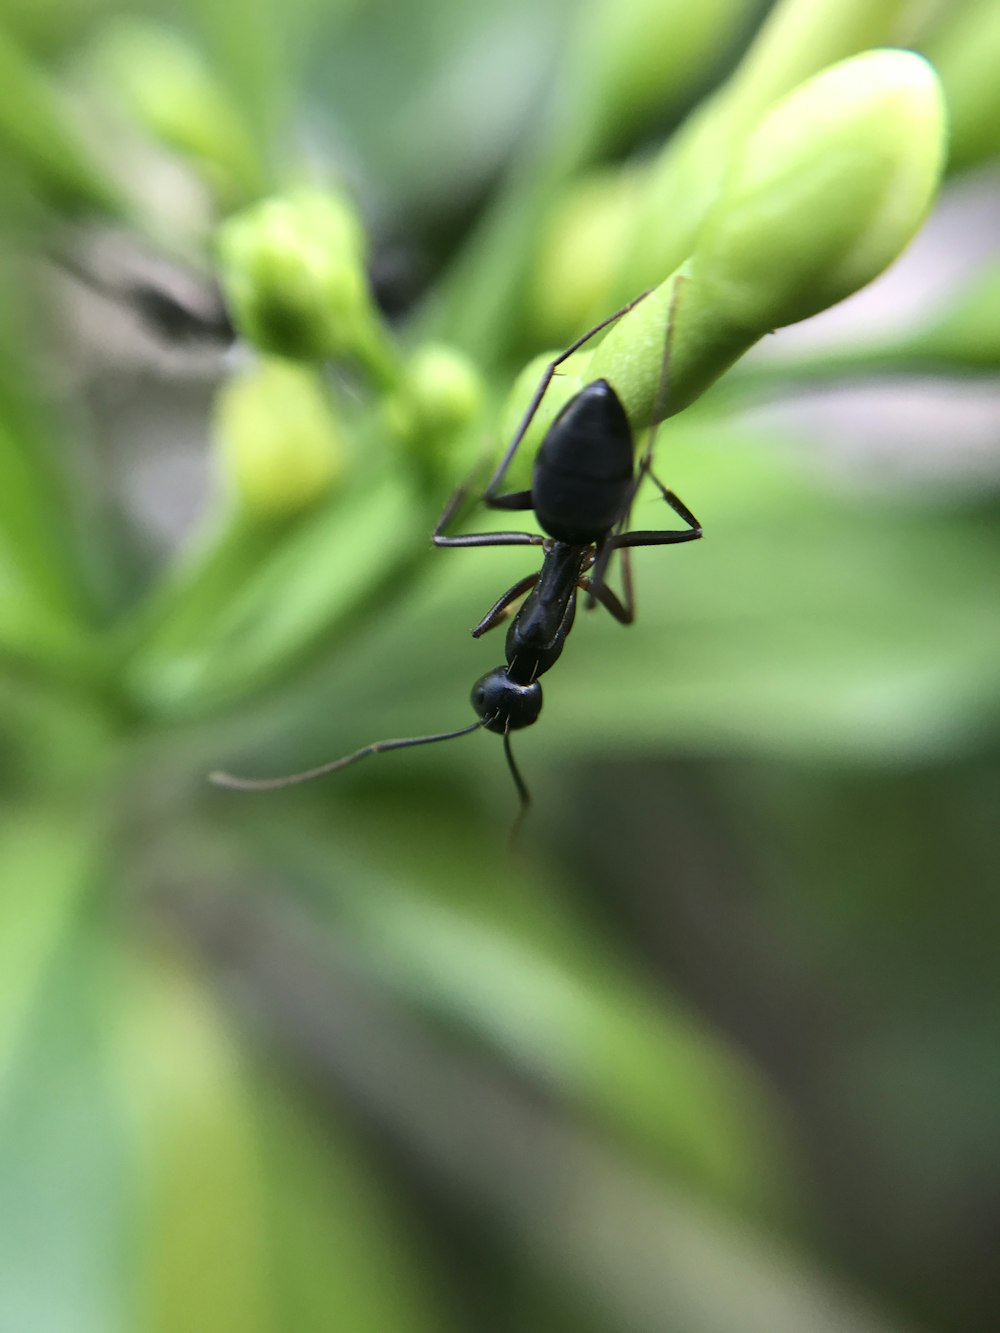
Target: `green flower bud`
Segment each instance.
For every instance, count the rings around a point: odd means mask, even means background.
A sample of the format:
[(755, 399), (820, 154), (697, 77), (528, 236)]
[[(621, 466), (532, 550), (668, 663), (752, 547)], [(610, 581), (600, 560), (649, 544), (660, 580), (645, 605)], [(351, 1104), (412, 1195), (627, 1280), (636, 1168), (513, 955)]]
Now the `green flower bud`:
[(345, 471), (346, 447), (319, 374), (305, 367), (278, 360), (265, 360), (221, 386), (215, 409), (215, 432), (220, 449), (223, 467), (241, 506), (249, 513), (269, 518), (294, 516), (326, 496)]
[[(71, 213), (94, 211), (120, 217), (127, 209), (106, 173), (101, 168), (78, 135), (69, 109), (61, 104), (58, 93), (44, 72), (0, 26), (0, 159), (4, 178), (20, 173), (34, 192), (56, 207)], [(9, 187), (5, 178), (0, 184), (5, 194)]]
[(292, 358), (321, 359), (346, 355), (371, 341), (372, 313), (363, 266), (363, 233), (356, 215), (340, 196), (311, 190), (266, 200), (226, 221), (220, 230), (218, 240), (222, 284), (235, 322), (243, 336), (265, 351)]
[(463, 353), (445, 344), (427, 344), (416, 352), (407, 367), (404, 380), (404, 393), (412, 406), (423, 430), (436, 435), (450, 435), (468, 425), (480, 412), (483, 399), (482, 383), (476, 367)]
[(718, 62), (719, 55), (756, 14), (756, 0), (702, 0), (696, 5), (672, 0), (632, 0), (624, 5), (618, 0), (600, 0), (584, 8), (575, 36), (570, 68), (565, 79), (574, 90), (566, 130), (568, 155), (578, 161), (590, 159), (630, 138), (651, 116), (662, 117), (669, 108), (689, 99), (694, 88)]
[(832, 64), (890, 40), (904, 0), (777, 0), (733, 75), (711, 99), (702, 104), (673, 137), (652, 167), (644, 205), (637, 217), (633, 236), (623, 252), (618, 280), (606, 296), (605, 309), (623, 301), (677, 267), (690, 254), (706, 212), (716, 199), (725, 170), (755, 125), (774, 103), (795, 87)]
[(706, 219), (694, 253), (691, 272), (705, 285), (705, 296), (727, 323), (759, 333), (802, 320), (840, 301), (874, 278), (898, 256), (920, 225), (934, 198), (944, 161), (945, 113), (938, 81), (927, 62), (907, 51), (872, 51), (830, 67), (784, 97), (757, 126), (730, 169), (717, 202)]
[(805, 318), (846, 297), (885, 268), (912, 237), (931, 202), (943, 162), (943, 109), (935, 76), (922, 58), (899, 50), (858, 55), (816, 76), (786, 97), (761, 122), (732, 167), (691, 261), (616, 323), (590, 358), (586, 379), (606, 378), (613, 384), (637, 430), (688, 406), (765, 332)]
[(950, 168), (959, 169), (1000, 156), (1000, 9), (995, 0), (977, 0), (958, 8), (943, 26), (935, 31), (926, 48), (926, 54), (936, 68), (944, 86), (951, 121)]
[[(381, 407), (382, 425), (388, 435), (402, 442), (418, 462), (436, 467), (447, 457), (449, 469), (465, 465), (465, 460), (455, 458), (455, 450), (460, 447), (459, 436), (481, 412), (483, 401), (483, 386), (477, 369), (465, 354), (448, 345), (431, 343), (418, 349), (407, 364), (397, 389), (383, 399)], [(474, 460), (467, 459), (470, 468)]]
[(132, 116), (159, 141), (191, 158), (220, 198), (230, 204), (260, 192), (262, 184), (261, 164), (253, 142), (238, 110), (199, 52), (171, 30), (151, 21), (122, 19), (113, 25), (95, 55), (100, 80), (118, 94)]
[(605, 377), (615, 386), (636, 429), (686, 407), (763, 334), (835, 304), (877, 275), (905, 247), (930, 205), (943, 161), (943, 111), (936, 79), (926, 62), (911, 53), (884, 51), (852, 58), (814, 77), (778, 104), (754, 132), (732, 169), (691, 261), (619, 321), (592, 356), (590, 378)]
[(560, 200), (545, 221), (529, 291), (532, 318), (539, 341), (571, 340), (572, 330), (584, 327), (593, 319), (614, 279), (623, 249), (629, 242), (633, 228), (637, 199), (645, 177), (634, 169), (597, 172), (576, 183)]

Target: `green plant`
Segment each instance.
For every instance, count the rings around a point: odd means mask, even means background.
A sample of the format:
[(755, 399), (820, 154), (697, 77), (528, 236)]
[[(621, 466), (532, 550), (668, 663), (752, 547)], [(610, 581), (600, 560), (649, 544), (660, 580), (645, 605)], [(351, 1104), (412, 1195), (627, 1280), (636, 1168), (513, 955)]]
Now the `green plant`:
[[(378, 738), (462, 725), (469, 682), (486, 666), (462, 633), (490, 596), (489, 560), (431, 552), (427, 537), (448, 494), (515, 428), (547, 352), (647, 286), (654, 292), (566, 366), (544, 401), (522, 455), (579, 385), (606, 375), (642, 433), (654, 423), (669, 313), (675, 311), (661, 447), (714, 537), (669, 578), (651, 558), (642, 583), (670, 583), (626, 643), (615, 626), (589, 625), (531, 743), (530, 763), (699, 748), (844, 758), (933, 754), (996, 717), (995, 631), (981, 616), (979, 568), (993, 537), (942, 515), (870, 500), (846, 561), (836, 536), (854, 506), (750, 431), (739, 412), (762, 391), (831, 369), (995, 366), (998, 320), (980, 285), (927, 327), (814, 363), (751, 363), (712, 387), (759, 339), (843, 300), (891, 264), (924, 220), (945, 169), (945, 113), (939, 81), (923, 56), (897, 49), (920, 7), (884, 0), (781, 0), (724, 77), (718, 52), (754, 19), (754, 4), (595, 3), (563, 25), (560, 67), (517, 152), (497, 120), (463, 136), (418, 89), (419, 45), (400, 40), (415, 17), (295, 3), (232, 7), (190, 0), (175, 28), (87, 6), (71, 32), (14, 9), (0, 40), (6, 298), (0, 309), (0, 625), (4, 800), (0, 1009), (0, 1160), (13, 1174), (3, 1226), (27, 1228), (0, 1271), (0, 1309), (15, 1327), (65, 1329), (439, 1329), (463, 1324), (423, 1265), (349, 1116), (303, 1096), (282, 1064), (232, 1022), (216, 991), (228, 965), (266, 1016), (263, 1030), (317, 1082), (327, 1079), (512, 1232), (566, 1319), (587, 1305), (596, 1328), (747, 1328), (740, 1307), (662, 1258), (661, 1229), (725, 1267), (748, 1245), (762, 1328), (844, 1327), (845, 1298), (785, 1256), (772, 1271), (752, 1228), (795, 1234), (796, 1166), (779, 1106), (756, 1072), (716, 1032), (609, 946), (566, 873), (541, 855), (513, 871), (500, 852), (510, 798), (488, 737), (399, 762), (377, 761), (341, 783), (264, 802), (209, 792), (203, 776), (222, 762), (251, 772), (304, 767)], [(150, 567), (87, 458), (80, 404), (57, 383), (41, 275), (14, 259), (75, 256), (88, 230), (113, 227), (221, 285), (245, 358), (220, 376), (213, 411), (216, 479), (197, 534)], [(400, 322), (389, 321), (373, 296), (365, 211), (331, 159), (298, 149), (316, 47), (328, 52), (356, 140), (398, 216), (424, 214), (427, 237), (446, 233), (448, 189), (475, 197), (477, 152), (505, 165), (459, 249)], [(918, 33), (961, 105), (952, 154), (963, 165), (990, 158), (991, 66), (969, 55), (998, 37), (986, 7), (969, 4)], [(579, 1224), (531, 1192), (549, 1140), (578, 1157)], [(521, 1160), (486, 1132), (479, 1153), (458, 1143), (463, 1101), (499, 1107), (534, 1145)], [(438, 62), (471, 46), (482, 17), (441, 2), (419, 20)], [(165, 161), (198, 199), (191, 212), (161, 210), (147, 185)], [(562, 1113), (541, 1113), (498, 1083), (497, 1066), (549, 1094)], [(677, 128), (643, 159), (615, 157), (668, 118)], [(444, 1142), (424, 1085), (452, 1089)], [(642, 1232), (635, 1263), (601, 1223)], [(405, 127), (388, 92), (395, 74), (415, 110)], [(524, 1296), (531, 1328), (547, 1305), (542, 1290)], [(54, 1249), (62, 1279), (47, 1286), (40, 1269)], [(238, 934), (229, 964), (216, 922)], [(533, 44), (522, 12), (509, 34)], [(890, 1327), (868, 1311), (850, 1326)]]

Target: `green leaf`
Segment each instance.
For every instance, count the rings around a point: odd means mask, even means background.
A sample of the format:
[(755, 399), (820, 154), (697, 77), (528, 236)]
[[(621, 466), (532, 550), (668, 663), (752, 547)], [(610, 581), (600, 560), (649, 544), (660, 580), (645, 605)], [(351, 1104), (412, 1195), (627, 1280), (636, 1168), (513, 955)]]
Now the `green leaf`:
[(124, 959), (108, 1003), (117, 1085), (130, 1111), (136, 1207), (133, 1290), (135, 1294), (134, 1327), (145, 1333), (278, 1333), (344, 1327), (355, 1333), (415, 1333), (442, 1327), (410, 1251), (359, 1145), (339, 1129), (332, 1111), (316, 1115), (278, 1085), (273, 1069), (260, 1066), (243, 1051), (207, 981), (180, 959), (144, 950)]
[(75, 130), (69, 110), (60, 104), (59, 92), (10, 35), (0, 28), (0, 151), (26, 167), (37, 190), (56, 208), (72, 213), (94, 212), (119, 216), (123, 211), (122, 202), (107, 176), (96, 163)]
[[(591, 923), (566, 908), (541, 880), (522, 869), (516, 887), (502, 858), (483, 864), (473, 884), (465, 873), (477, 846), (496, 830), (464, 831), (449, 809), (394, 800), (389, 790), (377, 802), (345, 808), (333, 844), (320, 833), (330, 818), (327, 796), (318, 827), (303, 802), (244, 803), (242, 812), (229, 797), (235, 819), (244, 811), (276, 874), (295, 881), (304, 872), (327, 901), (335, 936), (347, 941), (351, 957), (384, 987), (431, 1015), (439, 1015), (471, 1032), (497, 1056), (549, 1089), (665, 1172), (679, 1175), (728, 1205), (768, 1211), (782, 1197), (787, 1163), (774, 1108), (746, 1065), (690, 1013), (634, 979), (607, 953)], [(387, 825), (394, 830), (391, 844), (377, 834)]]
[[(122, 1144), (123, 1120), (105, 1075), (101, 1048), (100, 979), (104, 956), (79, 911), (83, 889), (92, 887), (93, 866), (87, 837), (82, 850), (66, 817), (49, 824), (44, 845), (36, 843), (42, 824), (4, 840), (4, 907), (12, 916), (4, 933), (0, 1100), (0, 1326), (40, 1333), (130, 1333), (134, 1326), (124, 1315), (121, 1268), (127, 1225), (128, 1178)], [(75, 866), (73, 851), (85, 853)]]

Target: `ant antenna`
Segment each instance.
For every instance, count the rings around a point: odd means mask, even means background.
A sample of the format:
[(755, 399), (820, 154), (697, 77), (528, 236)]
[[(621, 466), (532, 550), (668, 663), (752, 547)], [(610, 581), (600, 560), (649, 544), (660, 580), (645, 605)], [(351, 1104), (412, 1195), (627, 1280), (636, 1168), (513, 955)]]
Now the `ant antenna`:
[(531, 796), (526, 783), (514, 759), (510, 741), (510, 727), (508, 723), (503, 732), (503, 742), (505, 757), (519, 797), (520, 806), (510, 832), (509, 842), (511, 849), (515, 847), (521, 827), (531, 805)]
[[(386, 740), (373, 743), (349, 755), (311, 769), (279, 777), (266, 779), (242, 778), (225, 772), (217, 771), (209, 774), (209, 781), (218, 786), (241, 791), (270, 791), (318, 779), (355, 763), (371, 755), (383, 752), (459, 738), (481, 728), (495, 718), (479, 719), (472, 724), (459, 730), (426, 736)], [(510, 760), (519, 791), (522, 795), (522, 804), (526, 804), (526, 790)]]
[(510, 728), (509, 723), (505, 728), (503, 734), (503, 742), (506, 759), (519, 796), (522, 817), (531, 805), (531, 797), (528, 787), (513, 757), (510, 741)]

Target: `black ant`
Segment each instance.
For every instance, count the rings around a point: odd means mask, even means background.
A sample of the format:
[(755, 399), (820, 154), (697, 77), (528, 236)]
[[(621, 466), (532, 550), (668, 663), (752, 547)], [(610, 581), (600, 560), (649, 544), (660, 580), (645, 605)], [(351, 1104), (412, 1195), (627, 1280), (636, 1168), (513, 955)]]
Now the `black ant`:
[[(618, 395), (604, 378), (586, 385), (561, 410), (544, 437), (534, 463), (531, 490), (499, 493), (500, 485), (558, 367), (593, 336), (623, 316), (649, 293), (644, 293), (580, 337), (548, 365), (519, 426), (483, 494), (483, 503), (492, 510), (533, 511), (543, 533), (497, 532), (445, 535), (445, 530), (466, 495), (464, 486), (452, 497), (432, 535), (438, 547), (542, 546), (542, 568), (511, 586), (471, 632), (477, 638), (499, 625), (513, 602), (528, 594), (510, 622), (505, 641), (506, 663), (487, 672), (474, 685), (470, 699), (479, 720), (454, 732), (376, 742), (354, 753), (312, 769), (273, 779), (245, 779), (213, 772), (213, 783), (242, 790), (270, 790), (322, 777), (378, 752), (454, 739), (482, 728), (502, 735), (507, 762), (519, 794), (523, 813), (531, 799), (511, 753), (510, 733), (535, 723), (543, 705), (540, 677), (558, 661), (575, 618), (578, 590), (587, 593), (589, 608), (598, 602), (622, 624), (633, 623), (634, 603), (629, 554), (632, 547), (666, 545), (700, 539), (703, 530), (694, 515), (652, 472), (652, 435), (636, 468), (632, 429)], [(686, 526), (680, 530), (626, 530), (638, 488), (647, 475)], [(614, 551), (622, 551), (623, 598), (619, 598), (603, 581), (607, 565)], [(668, 323), (656, 417), (662, 409), (677, 288)]]

